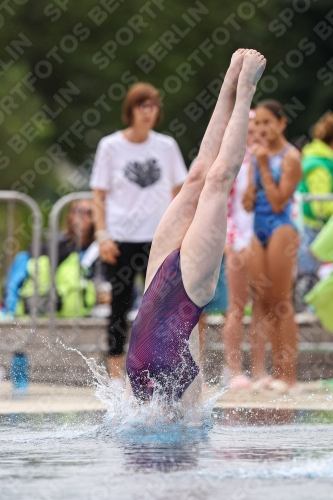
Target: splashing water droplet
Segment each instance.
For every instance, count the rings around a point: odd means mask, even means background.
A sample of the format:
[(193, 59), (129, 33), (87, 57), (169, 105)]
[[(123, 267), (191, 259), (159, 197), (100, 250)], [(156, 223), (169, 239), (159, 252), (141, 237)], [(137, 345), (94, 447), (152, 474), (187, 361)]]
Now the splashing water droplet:
[[(86, 358), (79, 350), (66, 346), (59, 340), (57, 341), (65, 350), (76, 352), (86, 363), (92, 374), (92, 383), (95, 387), (95, 395), (107, 408), (106, 416), (103, 424), (98, 428), (96, 432), (105, 436), (115, 436), (128, 438), (141, 436), (154, 435), (165, 436), (182, 439), (194, 432), (207, 432), (212, 426), (212, 411), (218, 398), (228, 390), (224, 388), (202, 401), (197, 402), (191, 406), (185, 405), (180, 401), (171, 401), (169, 397), (161, 391), (155, 390), (150, 401), (142, 402), (136, 399), (133, 395), (129, 395), (124, 388), (117, 388), (113, 385), (105, 367), (97, 364), (94, 358)], [(158, 385), (154, 380), (154, 389)]]

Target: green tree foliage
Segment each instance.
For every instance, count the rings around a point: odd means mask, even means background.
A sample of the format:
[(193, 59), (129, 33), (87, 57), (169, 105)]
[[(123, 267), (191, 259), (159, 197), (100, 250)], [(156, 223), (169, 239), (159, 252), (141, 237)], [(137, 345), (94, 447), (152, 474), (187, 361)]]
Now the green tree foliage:
[[(256, 99), (275, 98), (287, 105), (286, 110), (289, 121), (289, 137), (301, 144), (315, 120), (331, 107), (333, 79), (333, 12), (330, 0), (269, 1), (265, 0), (235, 1), (208, 0), (185, 2), (161, 0), (41, 0), (37, 2), (9, 0), (3, 4), (0, 13), (2, 55), (0, 66), (3, 74), (0, 92), (2, 130), (0, 149), (1, 188), (22, 190), (42, 201), (46, 199), (53, 201), (66, 192), (86, 188), (94, 152), (99, 138), (121, 128), (121, 103), (126, 90), (136, 81), (149, 81), (164, 92), (164, 122), (159, 130), (173, 135), (179, 143), (188, 165), (195, 155), (213, 107), (216, 93), (233, 51), (240, 47), (253, 47), (263, 52), (268, 61), (265, 77), (260, 83)], [(78, 166), (76, 175), (67, 172), (64, 180), (63, 162)]]

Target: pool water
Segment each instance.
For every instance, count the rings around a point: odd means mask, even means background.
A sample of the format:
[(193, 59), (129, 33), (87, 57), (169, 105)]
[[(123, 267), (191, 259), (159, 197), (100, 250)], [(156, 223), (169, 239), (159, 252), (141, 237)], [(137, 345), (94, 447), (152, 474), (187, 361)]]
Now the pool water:
[(103, 500), (160, 500), (164, 499), (195, 500), (229, 499), (234, 500), (280, 500), (333, 499), (333, 417), (331, 413), (287, 410), (219, 410), (212, 411), (212, 415), (195, 422), (182, 419), (147, 419), (146, 425), (132, 416), (127, 418), (121, 413), (121, 423), (108, 412), (74, 413), (48, 415), (9, 415), (0, 419), (0, 500), (54, 500), (58, 499)]

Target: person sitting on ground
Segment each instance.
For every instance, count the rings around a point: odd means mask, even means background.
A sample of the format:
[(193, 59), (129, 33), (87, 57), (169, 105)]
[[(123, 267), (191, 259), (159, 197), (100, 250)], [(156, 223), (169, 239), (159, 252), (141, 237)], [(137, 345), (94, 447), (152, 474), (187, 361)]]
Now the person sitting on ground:
[[(80, 261), (94, 240), (94, 229), (92, 219), (92, 200), (78, 200), (71, 203), (66, 218), (65, 228), (58, 236), (58, 257), (56, 277), (56, 286), (59, 298), (58, 313), (62, 316), (79, 316), (88, 314), (95, 301), (95, 293), (91, 282), (80, 278), (83, 272), (80, 268)], [(34, 278), (35, 266), (30, 251), (17, 253), (7, 275), (4, 299), (4, 310), (16, 316), (21, 316), (30, 313), (32, 298), (34, 294)], [(38, 314), (48, 314), (48, 295), (51, 283), (51, 276), (48, 245), (43, 244), (41, 251), (41, 255), (38, 260)], [(90, 267), (89, 273), (86, 273), (85, 278), (92, 278), (94, 274), (94, 266)], [(85, 305), (80, 299), (81, 294), (89, 302)], [(80, 285), (87, 284), (86, 290), (79, 291)]]
[(73, 201), (70, 205), (69, 210), (66, 216), (64, 230), (59, 234), (58, 243), (58, 266), (73, 252), (77, 252), (83, 256), (85, 252), (94, 241), (94, 232), (92, 200), (87, 199)]

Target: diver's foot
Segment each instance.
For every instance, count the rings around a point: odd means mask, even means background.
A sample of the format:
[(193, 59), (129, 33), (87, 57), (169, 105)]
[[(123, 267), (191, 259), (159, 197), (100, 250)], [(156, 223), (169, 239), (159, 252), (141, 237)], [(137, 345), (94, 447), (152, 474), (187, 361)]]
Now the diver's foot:
[(266, 60), (264, 56), (259, 52), (253, 49), (247, 49), (243, 55), (243, 62), (241, 71), (239, 77), (239, 83), (247, 83), (255, 88), (265, 68), (266, 64)]
[(239, 76), (242, 68), (244, 55), (247, 49), (240, 48), (235, 52), (234, 52), (231, 58), (231, 61), (229, 67), (225, 76), (225, 80), (229, 82), (232, 87), (236, 90)]

